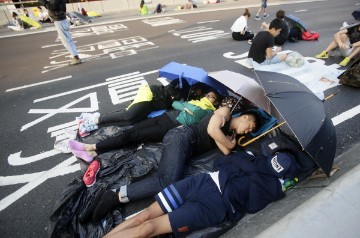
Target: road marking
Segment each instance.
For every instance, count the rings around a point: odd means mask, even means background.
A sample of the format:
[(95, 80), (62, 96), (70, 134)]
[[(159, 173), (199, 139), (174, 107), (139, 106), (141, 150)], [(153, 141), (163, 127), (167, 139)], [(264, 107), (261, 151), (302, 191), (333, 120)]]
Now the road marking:
[(67, 77), (63, 77), (56, 79), (45, 81), (33, 84), (21, 86), (19, 87), (9, 89), (4, 92), (7, 92), (14, 91), (22, 89), (36, 86), (50, 83), (63, 80), (68, 79), (73, 77), (71, 76), (65, 76)]
[(305, 12), (309, 10), (306, 9), (303, 9), (294, 11), (295, 12)]
[(332, 121), (334, 125), (335, 126), (345, 121), (350, 119), (359, 114), (360, 114), (360, 105), (357, 106), (349, 110), (344, 112), (333, 118), (332, 117)]
[[(47, 113), (47, 114), (23, 126), (22, 125), (21, 131), (23, 131), (47, 119), (59, 113), (82, 112), (91, 112), (99, 110), (98, 105), (97, 94), (98, 93), (94, 92), (88, 94), (73, 101), (57, 109), (32, 109), (28, 112), (31, 113)], [(81, 108), (75, 109), (69, 108), (72, 106), (86, 99), (89, 98), (90, 102), (90, 107), (88, 108)]]
[(184, 23), (185, 21), (171, 17), (162, 17), (160, 18), (156, 18), (148, 19), (141, 21), (143, 22), (152, 26), (152, 27), (156, 27), (159, 26), (175, 24)]
[(208, 23), (217, 22), (221, 20), (211, 20), (209, 21), (198, 22), (197, 24), (201, 24)]
[[(73, 163), (77, 162), (76, 156), (72, 156), (58, 165), (47, 171), (42, 172), (28, 175), (28, 178), (20, 178), (24, 175), (19, 175), (20, 177), (11, 176), (11, 180), (15, 182), (17, 181), (21, 182), (26, 181), (31, 178), (32, 180), (19, 189), (14, 192), (1, 200), (0, 201), (0, 212), (25, 195), (47, 180), (55, 177), (62, 176), (79, 171), (81, 169), (79, 163), (72, 165)], [(3, 184), (9, 183), (8, 177), (0, 177), (0, 186)]]
[[(62, 93), (57, 94), (45, 97), (34, 100), (34, 104), (35, 103), (51, 99), (63, 96), (68, 95), (79, 92), (95, 88), (114, 83), (113, 81), (111, 82), (106, 82), (93, 85), (81, 88), (74, 90), (69, 91)], [(158, 70), (152, 70), (154, 71), (150, 71), (138, 74), (137, 76), (144, 76), (150, 74), (152, 74), (158, 72)], [(115, 77), (120, 77), (118, 76), (117, 76)]]
[(54, 150), (47, 151), (33, 156), (27, 157), (21, 157), (21, 151), (14, 154), (9, 155), (8, 160), (9, 165), (15, 166), (19, 166), (28, 164), (50, 157), (61, 153), (60, 151), (53, 149)]
[(190, 28), (183, 30), (176, 31), (176, 30), (167, 31), (175, 36), (180, 36), (180, 38), (185, 39), (193, 43), (197, 43), (200, 42), (225, 38), (229, 37), (230, 33), (222, 31), (223, 30), (213, 30), (213, 28), (212, 28), (200, 26), (198, 27)]

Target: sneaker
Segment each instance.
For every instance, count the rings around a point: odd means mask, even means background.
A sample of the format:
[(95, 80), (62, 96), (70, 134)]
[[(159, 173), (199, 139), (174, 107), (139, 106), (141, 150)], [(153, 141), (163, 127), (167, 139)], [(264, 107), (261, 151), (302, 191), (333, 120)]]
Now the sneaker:
[(262, 19), (258, 16), (255, 16), (254, 19), (256, 20), (260, 20)]
[(322, 52), (314, 57), (318, 58), (321, 58), (325, 59), (329, 57), (328, 53), (325, 51)]
[(264, 14), (263, 18), (264, 16), (264, 20), (265, 19), (269, 17), (269, 14)]
[(96, 180), (96, 176), (98, 173), (100, 169), (100, 164), (98, 160), (94, 160), (88, 167), (83, 177), (83, 181), (86, 186), (87, 187), (91, 187), (94, 183), (95, 185)]
[(84, 119), (83, 121), (82, 119), (78, 121), (78, 132), (80, 136), (81, 138), (82, 136), (82, 138), (87, 136), (90, 135), (90, 132), (82, 132), (81, 130), (83, 122), (84, 124)]
[(249, 42), (247, 43), (251, 45), (252, 43), (252, 39), (250, 39), (247, 41)]
[(83, 123), (80, 123), (79, 128), (79, 132), (80, 134), (84, 134), (84, 133), (93, 131), (98, 129), (98, 127), (93, 118), (85, 120)]
[(345, 57), (344, 60), (339, 63), (339, 65), (344, 67), (347, 66), (350, 61), (350, 58), (349, 57)]
[(64, 128), (64, 133), (70, 140), (74, 140), (76, 139), (76, 135), (77, 135), (76, 131), (70, 128), (66, 128), (65, 130)]
[(81, 64), (81, 60), (77, 58), (73, 58), (69, 63), (69, 65), (73, 66), (74, 65)]
[(54, 149), (55, 149), (62, 152), (63, 153), (71, 153), (69, 146), (69, 141), (71, 140), (67, 139), (62, 139), (64, 140), (59, 140), (55, 141), (54, 145)]

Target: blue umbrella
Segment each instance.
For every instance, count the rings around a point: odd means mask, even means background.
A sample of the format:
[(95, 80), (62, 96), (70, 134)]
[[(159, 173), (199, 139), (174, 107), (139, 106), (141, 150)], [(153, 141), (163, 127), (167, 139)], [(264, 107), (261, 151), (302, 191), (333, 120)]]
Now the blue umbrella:
[(187, 65), (182, 64), (175, 62), (171, 62), (159, 69), (159, 76), (166, 78), (170, 80), (179, 79), (181, 86), (181, 81), (185, 79), (189, 84), (190, 86), (198, 82), (204, 83), (212, 87), (218, 91), (221, 95), (226, 96), (228, 95), (227, 87), (215, 80), (209, 77), (207, 72), (204, 69)]
[(303, 31), (308, 31), (307, 28), (308, 28), (306, 24), (299, 18), (293, 15), (289, 14), (285, 16), (284, 17), (285, 21), (290, 25), (290, 29), (293, 26), (298, 26), (301, 30), (301, 31), (305, 32)]

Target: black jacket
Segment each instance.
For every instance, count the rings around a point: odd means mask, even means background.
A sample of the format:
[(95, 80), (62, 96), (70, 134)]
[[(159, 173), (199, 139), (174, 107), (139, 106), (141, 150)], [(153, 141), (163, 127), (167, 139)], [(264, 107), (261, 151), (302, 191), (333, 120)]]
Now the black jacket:
[(49, 15), (52, 19), (54, 21), (61, 21), (66, 19), (66, 0), (39, 0), (40, 3), (49, 11)]

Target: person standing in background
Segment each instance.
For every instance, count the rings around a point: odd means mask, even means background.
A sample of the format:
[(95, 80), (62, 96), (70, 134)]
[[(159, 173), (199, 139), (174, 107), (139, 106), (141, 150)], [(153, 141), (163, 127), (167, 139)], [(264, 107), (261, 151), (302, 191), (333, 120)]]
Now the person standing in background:
[(73, 58), (72, 59), (69, 63), (69, 65), (76, 65), (81, 63), (76, 47), (72, 39), (70, 32), (70, 25), (66, 17), (66, 0), (39, 0), (39, 1), (49, 12), (50, 16), (53, 20), (61, 41), (67, 50), (69, 51)]
[(270, 15), (266, 13), (267, 4), (267, 0), (261, 0), (261, 5), (254, 19), (256, 20), (260, 20), (261, 18), (259, 16), (261, 12), (262, 11), (263, 11), (263, 15), (264, 19), (268, 18), (269, 16)]

